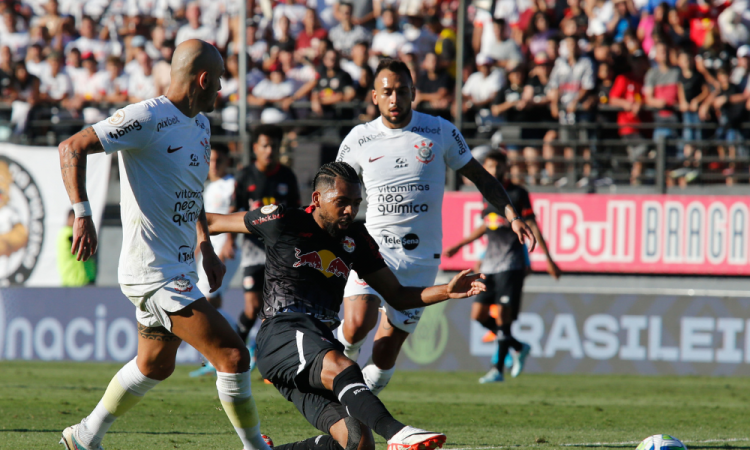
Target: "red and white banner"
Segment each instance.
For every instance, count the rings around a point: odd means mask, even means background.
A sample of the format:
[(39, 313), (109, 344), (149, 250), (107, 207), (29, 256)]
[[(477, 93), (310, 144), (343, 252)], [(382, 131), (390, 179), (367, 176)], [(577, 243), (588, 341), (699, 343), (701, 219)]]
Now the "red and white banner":
[[(607, 195), (601, 194), (531, 194), (532, 205), (539, 225), (554, 259), (563, 271), (580, 272), (738, 275), (750, 275), (748, 256), (750, 236), (750, 197), (740, 196)], [(454, 244), (481, 223), (482, 197), (475, 193), (446, 193), (443, 208), (444, 248)], [(465, 247), (451, 259), (443, 258), (442, 269), (457, 270), (471, 267), (484, 251), (485, 241), (479, 240)], [(538, 247), (530, 256), (533, 270), (545, 271), (545, 257)]]

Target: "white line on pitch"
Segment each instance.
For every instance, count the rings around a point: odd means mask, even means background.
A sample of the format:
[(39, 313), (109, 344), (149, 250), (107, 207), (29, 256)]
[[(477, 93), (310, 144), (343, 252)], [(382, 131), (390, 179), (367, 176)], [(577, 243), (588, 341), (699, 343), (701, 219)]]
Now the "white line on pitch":
[[(561, 446), (572, 447), (594, 446), (613, 445), (620, 445), (637, 444), (641, 441), (627, 441), (625, 442), (599, 442), (589, 443), (567, 444), (560, 444)], [(689, 443), (718, 443), (735, 442), (739, 442), (750, 441), (750, 438), (731, 438), (729, 439), (722, 439), (700, 440), (685, 440), (682, 442)]]

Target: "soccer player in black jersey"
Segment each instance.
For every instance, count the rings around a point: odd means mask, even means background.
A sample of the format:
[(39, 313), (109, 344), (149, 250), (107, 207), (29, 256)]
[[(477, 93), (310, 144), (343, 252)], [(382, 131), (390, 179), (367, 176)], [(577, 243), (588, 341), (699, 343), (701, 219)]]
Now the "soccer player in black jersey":
[[(511, 374), (514, 378), (521, 373), (530, 349), (528, 345), (516, 340), (511, 333), (512, 322), (516, 320), (520, 309), (523, 285), (526, 273), (525, 250), (506, 220), (497, 208), (485, 201), (485, 207), (482, 212), (483, 224), (477, 228), (467, 237), (455, 245), (445, 250), (444, 254), (448, 257), (455, 255), (461, 248), (486, 234), (488, 238), (487, 249), (480, 267), (482, 272), (488, 274), (486, 282), (487, 290), (476, 297), (472, 310), (472, 319), (497, 335), (498, 348), (497, 361), (487, 374), (479, 379), (480, 383), (502, 382), (505, 360), (510, 348), (514, 349)], [(534, 234), (540, 247), (547, 257), (547, 270), (556, 280), (562, 273), (550, 256), (548, 249), (535, 220), (528, 192), (522, 187), (507, 181), (507, 155), (500, 151), (494, 151), (486, 155), (483, 167), (491, 174), (501, 181), (510, 199)], [(499, 306), (499, 313), (497, 318), (490, 317), (490, 307), (493, 303)]]
[[(235, 204), (232, 212), (239, 211), (252, 211), (271, 204), (284, 205), (296, 208), (300, 206), (300, 193), (296, 176), (291, 169), (279, 163), (279, 151), (284, 132), (278, 126), (265, 124), (257, 127), (253, 130), (253, 163), (241, 170), (236, 177)], [(242, 251), (243, 288), (245, 293), (245, 306), (238, 318), (238, 327), (242, 341), (247, 341), (248, 336), (257, 318), (261, 305), (261, 295), (264, 283), (264, 272), (266, 257), (264, 244), (255, 235), (246, 235), (243, 240)], [(254, 366), (255, 354), (254, 344), (251, 344), (251, 371)], [(226, 253), (235, 250), (225, 248)]]
[(365, 383), (359, 366), (343, 354), (344, 347), (331, 332), (339, 323), (338, 315), (348, 275), (353, 268), (394, 307), (400, 309), (420, 307), (455, 298), (465, 298), (480, 293), (484, 288), (479, 274), (469, 275), (469, 270), (463, 271), (446, 285), (427, 287), (403, 287), (382, 259), (378, 246), (362, 224), (353, 223), (362, 200), (360, 180), (352, 167), (342, 161), (324, 165), (315, 177), (311, 206), (305, 210), (276, 205), (268, 205), (250, 212), (208, 216), (210, 233), (250, 233), (264, 238), (267, 253), (264, 304), (260, 316), (264, 321), (257, 336), (259, 369), (263, 377), (271, 381), (285, 398), (293, 403), (311, 424), (328, 435), (275, 447), (276, 450), (373, 450), (374, 444), (370, 430), (384, 437), (390, 450), (427, 450), (442, 446), (446, 436), (408, 426), (394, 419)]

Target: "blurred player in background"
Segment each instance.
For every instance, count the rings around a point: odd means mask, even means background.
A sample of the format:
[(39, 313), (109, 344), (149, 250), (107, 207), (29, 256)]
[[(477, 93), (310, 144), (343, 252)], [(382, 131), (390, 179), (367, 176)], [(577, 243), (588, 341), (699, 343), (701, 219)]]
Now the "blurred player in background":
[[(204, 207), (207, 213), (228, 214), (235, 204), (235, 181), (234, 176), (228, 173), (231, 162), (228, 146), (222, 144), (212, 144), (208, 177), (210, 182), (206, 187), (204, 193)], [(223, 296), (239, 266), (240, 260), (239, 256), (234, 250), (237, 245), (226, 245), (229, 238), (237, 239), (227, 233), (210, 237), (213, 248), (219, 250), (218, 258), (225, 264), (226, 271), (222, 285), (215, 291), (211, 293), (207, 276), (199, 260), (198, 267), (199, 280), (197, 286), (201, 292), (206, 292), (206, 298), (224, 317), (233, 329), (237, 330), (237, 324), (233, 317), (222, 308)], [(217, 371), (207, 360), (203, 367), (189, 374), (194, 377), (209, 374), (213, 374)]]
[[(530, 349), (529, 345), (520, 342), (513, 337), (511, 330), (512, 322), (517, 319), (521, 304), (523, 285), (528, 265), (526, 248), (519, 241), (509, 224), (496, 207), (485, 200), (482, 213), (483, 223), (464, 239), (444, 252), (445, 257), (452, 257), (464, 246), (487, 234), (487, 248), (484, 256), (477, 264), (487, 276), (486, 280), (487, 290), (476, 297), (472, 309), (472, 318), (497, 336), (498, 352), (494, 366), (486, 375), (480, 378), (479, 383), (502, 382), (506, 357), (510, 348), (514, 349), (511, 375), (516, 378), (522, 371)], [(528, 192), (523, 188), (510, 182), (507, 178), (508, 168), (507, 155), (501, 151), (492, 151), (485, 156), (483, 167), (491, 174), (501, 181), (512, 202), (533, 232), (540, 247), (547, 257), (547, 272), (557, 280), (562, 273), (550, 256), (546, 243), (536, 223)], [(496, 318), (491, 317), (489, 308), (493, 305), (497, 305), (499, 310)]]
[[(438, 271), (442, 246), (442, 204), (447, 169), (451, 168), (472, 181), (489, 202), (505, 214), (520, 246), (526, 236), (534, 247), (532, 232), (515, 211), (501, 183), (474, 159), (461, 133), (451, 123), (441, 118), (411, 110), (416, 93), (409, 68), (402, 61), (383, 59), (377, 67), (372, 98), (382, 116), (353, 129), (341, 144), (337, 160), (349, 163), (362, 176), (367, 192), (366, 226), (369, 232), (377, 241), (387, 264), (404, 286), (422, 286), (434, 284)], [(374, 328), (378, 320), (378, 309), (382, 307), (383, 313), (373, 347), (372, 362), (364, 366), (363, 373), (368, 386), (376, 395), (385, 387), (394, 373), (397, 356), (409, 333), (414, 333), (424, 308), (400, 311), (390, 306), (377, 291), (354, 273), (349, 279), (345, 291), (344, 322), (339, 332), (339, 338), (346, 347), (345, 354), (355, 362), (369, 331)]]
[[(236, 178), (235, 204), (229, 212), (244, 211), (253, 211), (264, 206), (275, 204), (295, 208), (300, 206), (300, 194), (297, 179), (292, 170), (279, 162), (279, 153), (284, 132), (278, 126), (265, 124), (257, 127), (253, 132), (252, 150), (254, 158), (254, 162), (240, 171)], [(241, 264), (243, 272), (243, 287), (245, 294), (245, 307), (238, 317), (238, 326), (241, 338), (247, 343), (248, 336), (256, 321), (262, 302), (266, 256), (264, 243), (252, 234), (243, 237)], [(234, 240), (228, 240), (222, 253), (233, 254), (235, 250)], [(251, 342), (251, 368), (255, 365), (255, 345)]]

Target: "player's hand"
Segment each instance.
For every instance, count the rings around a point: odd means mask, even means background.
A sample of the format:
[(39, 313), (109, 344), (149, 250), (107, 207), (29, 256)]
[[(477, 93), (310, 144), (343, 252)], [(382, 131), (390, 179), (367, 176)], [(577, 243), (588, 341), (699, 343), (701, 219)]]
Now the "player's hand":
[(547, 271), (555, 280), (559, 279), (562, 273), (561, 269), (550, 259), (548, 259), (547, 262)]
[(71, 250), (71, 254), (77, 254), (77, 261), (86, 261), (97, 252), (98, 245), (98, 239), (92, 217), (86, 216), (74, 219), (73, 230), (73, 236)]
[(486, 290), (485, 284), (477, 280), (486, 278), (484, 274), (477, 273), (475, 274), (470, 274), (472, 269), (467, 269), (458, 274), (448, 283), (447, 288), (450, 299), (459, 299), (474, 296)]
[(452, 246), (446, 249), (443, 254), (444, 256), (449, 258), (455, 256), (453, 255), (457, 254), (461, 247), (462, 246)]
[(224, 264), (215, 253), (209, 241), (205, 241), (200, 244), (201, 251), (203, 258), (203, 267), (209, 283), (209, 293), (213, 293), (221, 287), (226, 268)]
[(528, 239), (528, 249), (529, 253), (533, 251), (536, 245), (536, 239), (528, 225), (522, 220), (514, 220), (511, 225), (512, 228), (518, 237), (520, 242), (523, 244), (524, 243), (524, 239)]
[(228, 235), (226, 240), (218, 256), (221, 261), (224, 262), (234, 259), (236, 255), (236, 249), (235, 240), (231, 239), (232, 235)]

